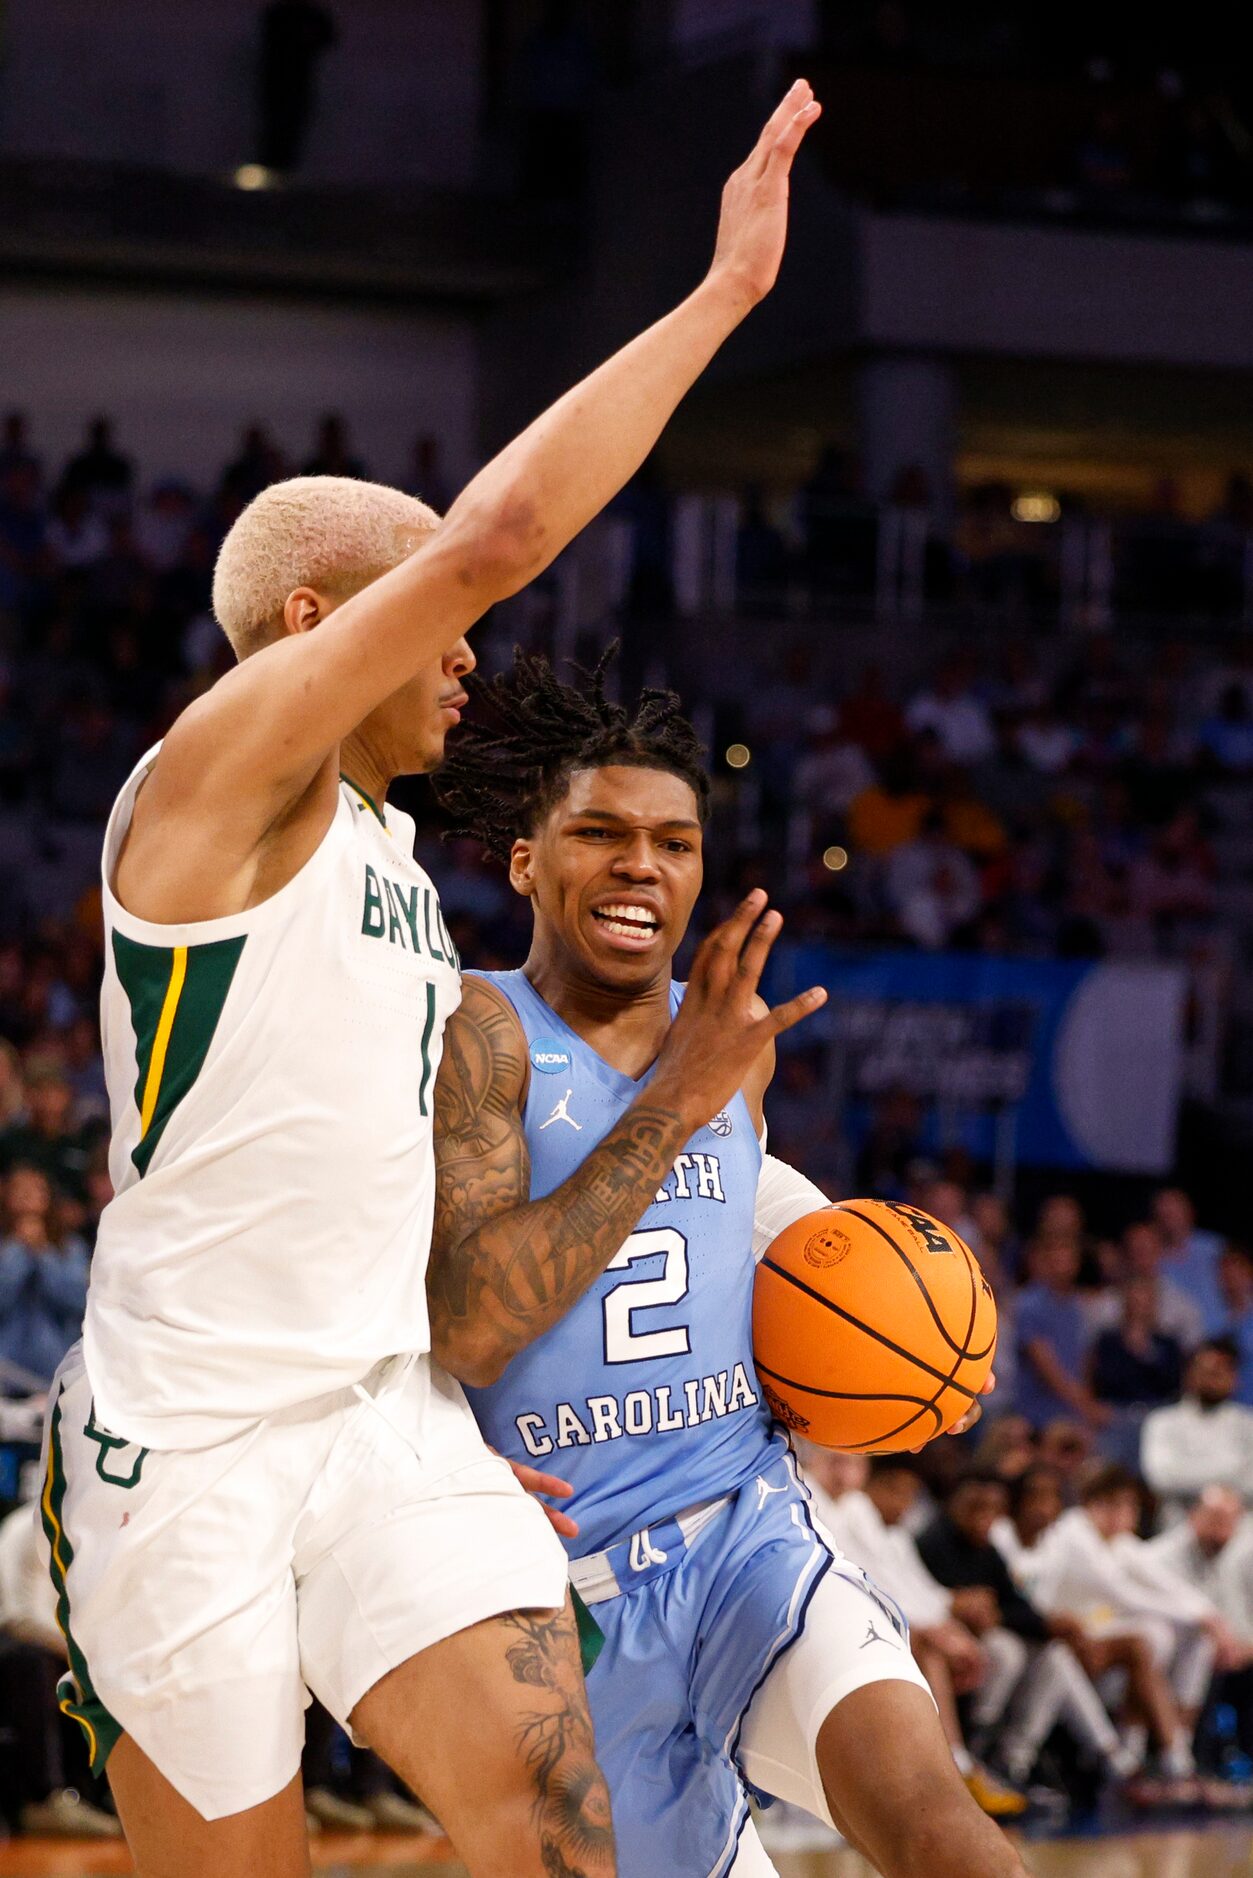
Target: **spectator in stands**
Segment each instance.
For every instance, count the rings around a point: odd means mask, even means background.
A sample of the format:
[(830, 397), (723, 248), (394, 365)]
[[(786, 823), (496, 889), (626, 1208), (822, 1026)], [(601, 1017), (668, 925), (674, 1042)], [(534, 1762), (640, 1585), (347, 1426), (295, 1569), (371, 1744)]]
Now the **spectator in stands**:
[[(1070, 1635), (1070, 1646), (1093, 1682), (1117, 1670), (1127, 1676), (1129, 1711), (1123, 1742), (1128, 1764), (1142, 1763), (1147, 1742), (1141, 1717), (1156, 1716), (1156, 1739), (1170, 1741), (1180, 1723), (1149, 1639), (1130, 1625), (1120, 1631), (1081, 1623)], [(996, 1520), (989, 1535), (1004, 1558), (1016, 1584), (1043, 1609), (1041, 1586), (1050, 1569), (1050, 1538), (1066, 1510), (1063, 1475), (1050, 1465), (1035, 1464), (1010, 1489), (1009, 1516)], [(1072, 1615), (1060, 1600), (1051, 1614)], [(1144, 1793), (1142, 1798), (1168, 1797)]]
[(971, 1196), (969, 1214), (976, 1238), (970, 1242), (1000, 1304), (1009, 1296), (1009, 1289), (1017, 1274), (1021, 1250), (1009, 1209), (1003, 1199), (996, 1193), (985, 1191)]
[(1004, 822), (976, 789), (969, 771), (952, 765), (941, 778), (937, 794), (944, 833), (951, 842), (985, 869), (1000, 860), (1008, 846), (1008, 833)]
[(1131, 866), (1129, 877), (1131, 908), (1151, 921), (1158, 949), (1168, 954), (1184, 946), (1208, 924), (1214, 911), (1216, 862), (1195, 807), (1185, 806), (1155, 836), (1149, 851)]
[(921, 1483), (916, 1465), (908, 1455), (880, 1456), (867, 1465), (861, 1458), (807, 1450), (807, 1475), (816, 1489), (817, 1511), (842, 1550), (897, 1602), (910, 1625), (911, 1648), (933, 1692), (956, 1763), (979, 1804), (993, 1816), (1012, 1817), (1026, 1809), (1023, 1798), (997, 1781), (968, 1750), (957, 1710), (957, 1696), (973, 1693), (979, 1706), (974, 1710), (976, 1724), (998, 1717), (1018, 1676), (1018, 1662), (1012, 1639), (988, 1635), (981, 1646), (965, 1620), (986, 1618), (989, 1602), (980, 1592), (947, 1592), (928, 1570), (904, 1521), (917, 1501)]
[[(1201, 1309), (1190, 1289), (1163, 1275), (1164, 1249), (1161, 1232), (1151, 1220), (1138, 1220), (1127, 1226), (1120, 1241), (1117, 1276), (1121, 1283), (1137, 1277), (1151, 1281), (1156, 1329), (1164, 1335), (1175, 1339), (1185, 1353), (1194, 1349), (1204, 1333), (1204, 1321)], [(1093, 1332), (1116, 1327), (1123, 1315), (1119, 1293), (1108, 1290), (1093, 1300), (1088, 1314)]]
[(1201, 1312), (1204, 1334), (1213, 1335), (1223, 1327), (1227, 1314), (1219, 1278), (1219, 1260), (1223, 1243), (1218, 1235), (1198, 1228), (1194, 1203), (1181, 1187), (1160, 1188), (1153, 1200), (1152, 1217), (1161, 1238), (1162, 1255), (1160, 1269), (1164, 1277), (1185, 1292)]
[(48, 1178), (36, 1167), (18, 1165), (11, 1169), (4, 1183), (4, 1235), (0, 1242), (0, 1358), (28, 1377), (49, 1383), (63, 1355), (80, 1334), (86, 1299), (88, 1256), (82, 1240), (62, 1231)]
[(59, 567), (71, 569), (91, 568), (103, 559), (109, 548), (109, 533), (105, 522), (92, 506), (90, 492), (85, 486), (66, 480), (53, 497), (52, 511), (45, 538), (48, 550)]
[(369, 474), (363, 459), (351, 451), (345, 419), (338, 413), (330, 412), (323, 415), (318, 424), (313, 455), (305, 464), (302, 473), (309, 475), (330, 475), (362, 479)]
[(935, 809), (928, 814), (917, 836), (896, 846), (886, 860), (883, 895), (899, 933), (925, 950), (940, 950), (951, 944), (959, 932), (972, 920), (980, 905), (979, 876), (970, 859), (945, 835), (942, 815)]
[(887, 855), (896, 848), (920, 837), (933, 802), (920, 780), (916, 747), (905, 747), (893, 752), (881, 765), (879, 779), (854, 798), (849, 811), (849, 834), (855, 853), (871, 857)]
[(73, 1114), (74, 1090), (59, 1064), (52, 1056), (32, 1056), (25, 1067), (26, 1115), (0, 1133), (0, 1175), (23, 1163), (41, 1170), (56, 1190), (80, 1198), (89, 1149), (75, 1123)]
[(1078, 1242), (1069, 1231), (1054, 1229), (1038, 1233), (1027, 1255), (1030, 1281), (1017, 1298), (1016, 1346), (1018, 1373), (1015, 1407), (1038, 1431), (1062, 1417), (1077, 1418), (1094, 1430), (1108, 1425), (1112, 1412), (1094, 1396), (1086, 1380), (1089, 1334), (1085, 1312), (1076, 1290), (1081, 1258)]
[(1218, 1332), (1235, 1342), (1239, 1355), (1240, 1367), (1236, 1400), (1253, 1408), (1253, 1250), (1233, 1240), (1223, 1248), (1219, 1261), (1219, 1287), (1223, 1308), (1223, 1319)]
[(794, 800), (810, 814), (820, 827), (833, 818), (843, 817), (857, 796), (875, 784), (875, 773), (863, 748), (845, 735), (838, 712), (825, 704), (807, 713), (808, 748), (796, 764), (793, 780)]
[(1149, 1410), (1177, 1400), (1184, 1370), (1184, 1349), (1178, 1338), (1160, 1329), (1159, 1282), (1154, 1277), (1132, 1274), (1124, 1280), (1119, 1293), (1120, 1318), (1116, 1324), (1099, 1330), (1092, 1348), (1090, 1378), (1094, 1396), (1113, 1410), (1115, 1419), (1101, 1439), (1106, 1453), (1131, 1465), (1138, 1463), (1141, 1426)]
[(239, 454), (224, 467), (218, 490), (240, 509), (286, 473), (282, 454), (264, 427), (255, 423), (246, 427), (241, 436)]
[(1005, 1514), (997, 1518), (989, 1530), (989, 1537), (1004, 1558), (1017, 1586), (1029, 1595), (1041, 1559), (1040, 1544), (1067, 1506), (1062, 1472), (1049, 1464), (1035, 1460), (1007, 1485), (1007, 1505)]
[(1052, 1728), (1061, 1721), (1121, 1779), (1138, 1771), (1138, 1760), (1123, 1744), (1070, 1645), (1083, 1641), (1082, 1625), (1062, 1611), (1046, 1617), (1017, 1586), (991, 1536), (997, 1522), (1007, 1517), (1009, 1498), (1005, 1483), (993, 1475), (972, 1472), (957, 1480), (942, 1511), (918, 1539), (919, 1553), (936, 1580), (951, 1590), (974, 1589), (987, 1595), (986, 1621), (1015, 1643), (1019, 1672), (1007, 1725), (998, 1744), (998, 1757), (1014, 1787), (1025, 1786)]
[[(974, 1459), (975, 1471), (993, 1476), (1010, 1488), (1036, 1464), (1036, 1440), (1029, 1424), (1023, 1416), (1010, 1412), (1001, 1415), (986, 1426), (978, 1445)], [(997, 1361), (998, 1392), (1003, 1386), (1000, 1370), (1001, 1357), (998, 1346)]]
[(920, 1197), (922, 1208), (946, 1226), (972, 1248), (976, 1248), (978, 1234), (970, 1212), (967, 1192), (958, 1180), (941, 1177), (927, 1184)]
[(915, 696), (905, 713), (907, 727), (915, 733), (926, 730), (935, 734), (946, 757), (956, 764), (977, 764), (989, 758), (995, 750), (996, 740), (987, 712), (971, 686), (968, 667), (963, 660), (955, 659), (947, 662), (940, 668), (931, 687)]
[(194, 498), (188, 487), (177, 480), (165, 479), (154, 487), (135, 520), (135, 544), (145, 564), (159, 574), (169, 574), (183, 565), (196, 519)]
[(143, 746), (138, 727), (118, 717), (94, 691), (86, 689), (66, 699), (59, 738), (47, 786), (48, 799), (55, 812), (67, 821), (99, 825), (104, 821), (132, 763), (141, 755)]
[[(1167, 1584), (1156, 1567), (1143, 1568), (1144, 1543), (1134, 1535), (1141, 1514), (1141, 1489), (1134, 1473), (1112, 1464), (1091, 1477), (1083, 1491), (1081, 1505), (1061, 1515), (1043, 1537), (1031, 1582), (1034, 1601), (1049, 1615), (1065, 1613), (1078, 1620), (1087, 1638), (1095, 1642), (1137, 1634), (1147, 1642), (1155, 1664), (1152, 1675), (1142, 1675), (1137, 1692), (1147, 1713), (1147, 1730), (1159, 1751), (1161, 1771), (1168, 1783), (1191, 1783), (1196, 1772), (1191, 1736), (1208, 1690), (1221, 1623), (1214, 1605), (1178, 1579)], [(1194, 1798), (1193, 1789), (1178, 1785), (1167, 1797)], [(1127, 1740), (1134, 1754), (1140, 1747), (1138, 1731)]]
[(1236, 1400), (1239, 1365), (1239, 1350), (1230, 1338), (1208, 1339), (1195, 1350), (1187, 1366), (1183, 1399), (1174, 1405), (1153, 1410), (1144, 1423), (1140, 1459), (1146, 1482), (1162, 1503), (1162, 1518), (1168, 1525), (1178, 1521), (1207, 1485), (1224, 1485), (1247, 1500), (1253, 1497), (1253, 1411)]
[[(76, 1786), (91, 1777), (87, 1767), (72, 1770), (67, 1760), (65, 1726), (58, 1708), (57, 1683), (66, 1670), (65, 1642), (58, 1625), (55, 1596), (43, 1549), (38, 1539), (34, 1506), (20, 1506), (0, 1523), (0, 1725), (6, 1737), (6, 1797), (24, 1831), (77, 1838), (118, 1838), (122, 1831), (115, 1816), (83, 1798)], [(75, 1727), (70, 1737), (75, 1751), (81, 1751)]]
[(0, 475), (0, 621), (6, 612), (25, 620), (38, 596), (37, 580), (44, 568), (45, 519), (39, 504), (38, 484), (35, 470), (16, 463)]
[(1146, 1551), (1170, 1573), (1181, 1578), (1214, 1604), (1229, 1629), (1231, 1642), (1220, 1659), (1212, 1705), (1227, 1702), (1237, 1711), (1237, 1743), (1245, 1754), (1253, 1753), (1253, 1520), (1240, 1497), (1227, 1487), (1213, 1486), (1204, 1489), (1186, 1519), (1148, 1543)]
[(83, 490), (93, 506), (106, 515), (118, 514), (129, 505), (134, 477), (133, 463), (115, 447), (112, 419), (98, 415), (88, 424), (84, 448), (70, 459), (63, 473), (62, 488)]

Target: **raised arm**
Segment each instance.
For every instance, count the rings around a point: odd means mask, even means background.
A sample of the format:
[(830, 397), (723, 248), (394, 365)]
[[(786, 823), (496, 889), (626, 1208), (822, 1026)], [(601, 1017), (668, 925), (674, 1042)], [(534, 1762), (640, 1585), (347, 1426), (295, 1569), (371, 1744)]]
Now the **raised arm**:
[(522, 1031), (508, 1002), (485, 981), (467, 979), (465, 1000), (448, 1025), (436, 1094), (436, 1201), (428, 1289), (434, 1354), (459, 1379), (479, 1387), (497, 1379), (513, 1355), (544, 1333), (572, 1307), (606, 1266), (640, 1220), (689, 1136), (729, 1101), (768, 1042), (822, 1004), (824, 993), (812, 989), (774, 1011), (758, 1015), (755, 987), (781, 922), (756, 892), (700, 947), (680, 1010), (649, 1082), (624, 1115), (567, 1181), (542, 1200), (529, 1200), (530, 1171), (521, 1110), (528, 1061)]
[[(789, 173), (796, 150), (819, 109), (807, 84), (799, 80), (772, 115), (754, 149), (725, 186), (715, 256), (703, 283), (671, 313), (640, 335), (547, 410), (468, 485), (436, 532), (405, 561), (333, 610), (312, 632), (296, 630), (245, 660), (185, 712), (171, 732), (146, 790), (167, 806), (224, 804), (236, 826), (241, 812), (263, 831), (303, 791), (340, 741), (400, 686), (451, 648), (487, 609), (537, 576), (625, 484), (649, 453), (675, 407), (734, 328), (773, 285), (785, 243)], [(250, 806), (239, 810), (241, 788)]]

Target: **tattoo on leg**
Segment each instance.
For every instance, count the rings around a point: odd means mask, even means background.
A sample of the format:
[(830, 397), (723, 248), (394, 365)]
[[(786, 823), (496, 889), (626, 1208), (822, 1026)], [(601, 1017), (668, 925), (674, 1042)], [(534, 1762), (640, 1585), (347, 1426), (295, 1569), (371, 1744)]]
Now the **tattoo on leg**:
[(607, 1787), (595, 1758), (593, 1733), (582, 1682), (576, 1632), (569, 1610), (558, 1613), (512, 1613), (503, 1622), (519, 1634), (506, 1653), (515, 1682), (550, 1693), (555, 1705), (526, 1714), (519, 1729), (519, 1747), (535, 1790), (533, 1812), (539, 1831), (544, 1870), (552, 1878), (589, 1878), (612, 1867), (614, 1840)]

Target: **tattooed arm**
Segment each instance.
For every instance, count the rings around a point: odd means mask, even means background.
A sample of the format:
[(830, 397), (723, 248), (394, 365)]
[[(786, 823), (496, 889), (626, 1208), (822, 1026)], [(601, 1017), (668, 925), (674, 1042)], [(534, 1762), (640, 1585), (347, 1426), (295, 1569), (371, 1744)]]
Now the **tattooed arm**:
[(484, 980), (466, 977), (462, 1004), (448, 1024), (435, 1099), (436, 1199), (428, 1289), (434, 1354), (453, 1375), (476, 1386), (495, 1381), (511, 1357), (562, 1317), (606, 1266), (640, 1219), (695, 1126), (690, 1111), (650, 1086), (568, 1180), (544, 1200), (529, 1201), (530, 1164), (521, 1115), (527, 1072), (527, 1047), (517, 1016), (504, 996)]
[(781, 922), (756, 892), (704, 942), (695, 959), (682, 1007), (668, 1033), (649, 1084), (570, 1178), (543, 1200), (529, 1200), (530, 1168), (521, 1112), (528, 1068), (525, 1040), (512, 1005), (488, 982), (468, 977), (462, 1005), (449, 1022), (435, 1095), (436, 1200), (428, 1288), (434, 1354), (455, 1377), (478, 1387), (496, 1380), (512, 1357), (561, 1319), (603, 1271), (652, 1201), (685, 1141), (729, 1101), (773, 1038), (819, 1006), (825, 994), (809, 990), (771, 1013), (755, 998), (757, 982)]

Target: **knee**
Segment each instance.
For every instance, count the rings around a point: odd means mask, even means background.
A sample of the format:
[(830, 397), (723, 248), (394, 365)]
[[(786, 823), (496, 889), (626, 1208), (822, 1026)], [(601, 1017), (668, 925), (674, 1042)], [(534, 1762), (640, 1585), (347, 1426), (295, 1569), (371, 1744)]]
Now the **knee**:
[(493, 1807), (491, 1822), (485, 1822), (473, 1849), (456, 1848), (470, 1878), (551, 1878), (554, 1873), (578, 1873), (580, 1878), (615, 1878), (616, 1866), (611, 1828), (597, 1833), (595, 1845), (589, 1845), (574, 1823), (555, 1819), (537, 1819), (534, 1808), (521, 1800)]
[(580, 1878), (615, 1878), (616, 1862), (607, 1786), (595, 1762), (561, 1772), (538, 1802), (534, 1791), (521, 1788), (495, 1799), (480, 1822), (472, 1848), (456, 1847), (471, 1878), (552, 1878), (552, 1873), (578, 1873)]

